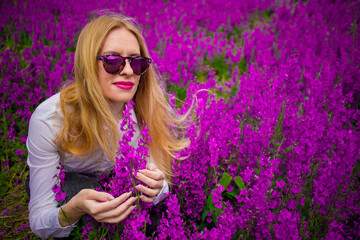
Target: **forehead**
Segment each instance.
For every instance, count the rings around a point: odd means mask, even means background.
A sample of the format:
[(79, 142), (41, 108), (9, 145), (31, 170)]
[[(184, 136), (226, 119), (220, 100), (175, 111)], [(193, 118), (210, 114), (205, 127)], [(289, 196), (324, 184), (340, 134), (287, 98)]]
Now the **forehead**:
[(125, 28), (118, 28), (109, 32), (109, 33), (104, 42), (104, 44), (101, 50), (102, 53), (118, 53), (123, 56), (128, 56), (136, 54), (140, 54), (140, 46), (137, 39), (134, 34)]

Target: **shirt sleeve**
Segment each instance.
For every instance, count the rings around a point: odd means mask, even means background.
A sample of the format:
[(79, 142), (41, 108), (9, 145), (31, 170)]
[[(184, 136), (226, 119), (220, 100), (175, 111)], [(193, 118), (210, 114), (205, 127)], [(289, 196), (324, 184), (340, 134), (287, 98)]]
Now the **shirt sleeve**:
[(166, 198), (166, 197), (169, 192), (169, 188), (168, 184), (164, 179), (163, 182), (163, 187), (159, 194), (157, 195), (153, 201), (154, 206), (155, 205), (162, 201), (162, 200)]
[(38, 236), (41, 238), (60, 237), (68, 237), (72, 229), (72, 226), (62, 227), (60, 225), (58, 217), (59, 207), (57, 202), (55, 199), (55, 193), (51, 190), (57, 180), (54, 175), (58, 174), (58, 169), (60, 157), (57, 147), (53, 142), (55, 135), (49, 121), (45, 120), (41, 117), (41, 111), (35, 111), (30, 120), (28, 136), (26, 144), (27, 145), (28, 153), (27, 163), (30, 171), (30, 181), (29, 185), (30, 189), (29, 214), (29, 218), (31, 230)]

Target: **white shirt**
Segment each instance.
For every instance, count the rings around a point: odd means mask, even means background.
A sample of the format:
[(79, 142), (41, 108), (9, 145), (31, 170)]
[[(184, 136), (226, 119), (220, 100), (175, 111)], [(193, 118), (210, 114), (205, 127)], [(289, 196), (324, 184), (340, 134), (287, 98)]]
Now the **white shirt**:
[[(54, 144), (54, 140), (63, 123), (63, 117), (60, 106), (59, 92), (39, 105), (34, 112), (30, 120), (27, 142), (28, 156), (27, 161), (30, 171), (30, 185), (29, 218), (31, 230), (41, 238), (60, 237), (68, 237), (72, 229), (72, 226), (61, 227), (58, 218), (58, 214), (59, 208), (52, 188), (56, 183), (57, 179), (52, 177), (60, 172), (57, 168), (60, 162), (64, 164), (64, 171), (89, 174), (97, 172), (108, 172), (113, 169), (114, 163), (101, 151), (95, 151), (89, 158), (80, 158), (63, 152)], [(160, 194), (155, 198), (153, 203), (156, 204), (165, 198), (169, 190), (168, 184), (165, 180)], [(134, 126), (136, 131), (130, 145), (136, 147), (140, 133), (137, 124)], [(136, 123), (138, 123), (134, 112), (131, 113)], [(149, 161), (155, 163), (151, 155)]]

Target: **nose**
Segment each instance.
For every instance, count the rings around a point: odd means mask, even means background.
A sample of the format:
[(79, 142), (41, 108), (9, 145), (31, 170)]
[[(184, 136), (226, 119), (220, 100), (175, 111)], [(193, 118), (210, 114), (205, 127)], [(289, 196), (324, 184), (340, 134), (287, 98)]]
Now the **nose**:
[(134, 73), (132, 68), (130, 64), (130, 60), (128, 59), (125, 60), (125, 65), (123, 70), (120, 73), (120, 75), (128, 75), (130, 76), (134, 74), (132, 73)]

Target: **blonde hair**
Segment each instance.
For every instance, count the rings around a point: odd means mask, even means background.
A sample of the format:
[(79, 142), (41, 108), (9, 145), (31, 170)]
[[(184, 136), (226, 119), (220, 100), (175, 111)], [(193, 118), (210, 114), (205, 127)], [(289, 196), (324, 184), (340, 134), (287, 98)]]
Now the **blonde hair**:
[[(79, 35), (76, 48), (74, 65), (75, 77), (74, 82), (61, 90), (60, 97), (61, 109), (64, 116), (64, 124), (56, 139), (56, 144), (62, 151), (85, 157), (91, 155), (96, 148), (100, 148), (110, 159), (114, 159), (118, 145), (119, 133), (117, 122), (103, 93), (98, 82), (97, 63), (96, 57), (99, 53), (109, 32), (118, 28), (124, 28), (130, 31), (137, 39), (140, 46), (140, 55), (150, 57), (141, 33), (131, 20), (120, 15), (108, 14), (96, 18), (86, 25)], [(165, 93), (158, 83), (159, 77), (151, 64), (148, 70), (141, 78), (138, 89), (133, 98), (135, 105), (134, 110), (139, 123), (146, 122), (151, 140), (149, 144), (150, 151), (159, 169), (164, 172), (169, 183), (172, 175), (172, 161), (175, 152), (180, 150), (188, 145), (188, 141), (175, 135), (171, 129), (177, 129), (182, 120), (176, 116), (169, 106)]]

